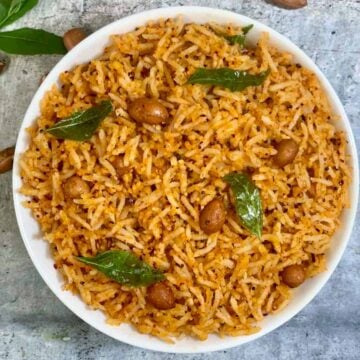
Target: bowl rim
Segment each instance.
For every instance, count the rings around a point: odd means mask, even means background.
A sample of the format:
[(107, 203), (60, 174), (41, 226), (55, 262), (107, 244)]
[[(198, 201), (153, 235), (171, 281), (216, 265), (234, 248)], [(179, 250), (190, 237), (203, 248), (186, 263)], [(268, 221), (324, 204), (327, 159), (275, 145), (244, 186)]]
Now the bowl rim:
[[(359, 176), (358, 159), (356, 145), (349, 121), (342, 104), (331, 84), (313, 61), (296, 45), (275, 30), (254, 19), (231, 11), (215, 8), (196, 6), (177, 6), (149, 10), (121, 18), (99, 29), (63, 57), (51, 71), (45, 80), (36, 92), (25, 114), (17, 139), (14, 159), (13, 182), (13, 198), (16, 217), (22, 239), (29, 255), (35, 267), (47, 285), (61, 302), (78, 317), (97, 330), (115, 339), (124, 343), (149, 350), (170, 353), (201, 353), (224, 350), (250, 342), (263, 336), (276, 329), (288, 321), (299, 312), (317, 295), (328, 280), (337, 266), (349, 241), (356, 215), (359, 193)], [(134, 328), (134, 336), (127, 337), (121, 336), (121, 330), (114, 333), (112, 325), (101, 324), (93, 316), (88, 316), (93, 310), (82, 311), (70, 300), (62, 286), (60, 280), (55, 284), (48, 279), (47, 273), (32, 249), (31, 240), (24, 223), (25, 211), (21, 203), (24, 198), (18, 192), (21, 182), (18, 165), (21, 153), (26, 147), (27, 142), (26, 128), (35, 121), (34, 115), (43, 96), (57, 80), (64, 64), (68, 63), (93, 43), (110, 33), (122, 33), (121, 28), (126, 24), (135, 23), (134, 28), (138, 23), (140, 18), (143, 24), (151, 20), (157, 20), (161, 18), (173, 18), (181, 15), (193, 17), (202, 16), (204, 12), (209, 16), (220, 19), (216, 21), (239, 23), (243, 25), (252, 24), (261, 31), (267, 31), (270, 35), (271, 41), (276, 42), (296, 56), (301, 58), (300, 62), (313, 71), (319, 79), (335, 111), (340, 116), (342, 125), (345, 129), (348, 142), (348, 152), (351, 156), (349, 163), (352, 168), (352, 183), (349, 190), (352, 202), (347, 214), (347, 227), (331, 264), (328, 264), (328, 270), (319, 277), (313, 290), (304, 295), (300, 305), (290, 311), (287, 316), (278, 317), (276, 321), (253, 335), (241, 336), (234, 338), (222, 338), (219, 342), (210, 340), (204, 341), (195, 340), (198, 344), (186, 345), (177, 340), (175, 345), (168, 344), (148, 335), (140, 334), (143, 341), (139, 342), (138, 332)], [(72, 300), (76, 295), (71, 295)], [(45, 246), (49, 246), (44, 240)]]

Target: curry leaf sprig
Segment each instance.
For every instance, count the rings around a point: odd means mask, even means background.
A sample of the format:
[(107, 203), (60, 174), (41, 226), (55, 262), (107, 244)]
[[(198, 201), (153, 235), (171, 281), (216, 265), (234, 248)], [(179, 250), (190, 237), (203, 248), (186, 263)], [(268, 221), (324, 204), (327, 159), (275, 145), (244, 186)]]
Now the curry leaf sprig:
[(228, 68), (211, 69), (203, 68), (199, 68), (191, 75), (187, 82), (191, 84), (207, 84), (211, 85), (222, 86), (231, 90), (232, 91), (240, 91), (250, 86), (257, 86), (262, 85), (265, 80), (270, 73), (270, 70), (265, 71), (255, 75), (250, 74), (246, 71), (236, 70)]
[(86, 110), (76, 112), (68, 117), (63, 119), (48, 129), (46, 131), (58, 138), (79, 141), (84, 141), (90, 139), (101, 123), (114, 109), (110, 100), (105, 100), (98, 104)]
[[(62, 38), (56, 35), (40, 29), (24, 28), (6, 32), (0, 32), (0, 50), (10, 54), (27, 55), (50, 54), (66, 54), (67, 51), (63, 43)], [(0, 0), (0, 28), (1, 28), (14, 22), (23, 16), (34, 7), (38, 4), (38, 0)]]
[(82, 262), (95, 268), (110, 278), (124, 285), (136, 287), (143, 286), (147, 286), (165, 279), (164, 274), (158, 270), (155, 270), (146, 263), (142, 261), (132, 253), (127, 251), (111, 250), (99, 254), (94, 257), (78, 257), (77, 259)]
[(38, 4), (38, 0), (0, 0), (0, 28), (8, 25), (14, 22), (23, 16), (34, 7)]
[(233, 172), (225, 176), (223, 180), (230, 185), (235, 201), (235, 209), (242, 225), (253, 234), (260, 238), (262, 234), (263, 220), (263, 213), (260, 192), (259, 188), (254, 183), (248, 175), (244, 173)]

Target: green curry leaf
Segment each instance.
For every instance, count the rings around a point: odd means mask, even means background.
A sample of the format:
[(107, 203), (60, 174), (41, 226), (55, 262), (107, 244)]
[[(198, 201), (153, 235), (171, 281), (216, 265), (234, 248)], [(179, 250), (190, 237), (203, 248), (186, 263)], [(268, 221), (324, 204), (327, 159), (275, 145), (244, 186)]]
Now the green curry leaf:
[(38, 4), (38, 0), (0, 0), (0, 28), (10, 24), (14, 22), (23, 16), (34, 7)]
[(223, 180), (230, 185), (234, 196), (236, 212), (240, 220), (241, 224), (253, 234), (260, 238), (262, 234), (263, 218), (263, 214), (260, 191), (251, 179), (247, 174), (234, 172), (225, 176)]
[(242, 28), (242, 31), (245, 36), (254, 26), (253, 24), (250, 24)]
[(203, 68), (199, 68), (192, 74), (188, 80), (188, 83), (193, 84), (207, 84), (211, 85), (222, 86), (231, 90), (232, 91), (240, 91), (250, 86), (258, 86), (262, 84), (270, 73), (270, 70), (265, 71), (260, 73), (256, 75), (249, 74), (247, 71), (235, 70), (227, 68), (211, 69)]
[(253, 26), (252, 24), (242, 28), (242, 34), (234, 35), (233, 36), (229, 35), (223, 35), (223, 36), (229, 43), (233, 45), (235, 44), (239, 44), (242, 49), (245, 46), (246, 36), (249, 31), (253, 28)]
[(0, 32), (0, 50), (10, 54), (26, 55), (49, 54), (66, 54), (67, 51), (63, 43), (63, 38), (40, 29), (23, 28), (7, 32)]
[(113, 108), (112, 104), (110, 100), (106, 100), (93, 107), (86, 110), (73, 113), (72, 115), (60, 121), (46, 131), (50, 133), (54, 136), (61, 139), (66, 139), (78, 141), (84, 141), (90, 139), (103, 120), (112, 112)]
[(94, 257), (78, 257), (78, 260), (95, 268), (110, 278), (124, 285), (137, 287), (142, 286), (147, 286), (165, 279), (163, 273), (150, 267), (149, 265), (142, 261), (132, 253), (127, 251), (112, 250), (101, 253)]

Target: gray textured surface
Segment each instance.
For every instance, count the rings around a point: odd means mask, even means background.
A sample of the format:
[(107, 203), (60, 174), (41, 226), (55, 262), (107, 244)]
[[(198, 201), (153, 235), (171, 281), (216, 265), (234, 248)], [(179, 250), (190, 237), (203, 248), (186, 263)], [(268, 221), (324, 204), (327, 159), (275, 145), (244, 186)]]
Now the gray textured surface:
[[(339, 266), (329, 282), (312, 303), (293, 319), (281, 328), (253, 343), (231, 350), (206, 355), (180, 356), (148, 352), (119, 343), (92, 329), (67, 310), (53, 295), (38, 275), (25, 250), (16, 224), (11, 193), (11, 174), (0, 175), (0, 359), (148, 359), (247, 359), (360, 359), (360, 244), (358, 236), (360, 229), (360, 218), (357, 223), (349, 246)], [(218, 7), (235, 11), (259, 20), (286, 35), (303, 49), (318, 64), (335, 88), (344, 104), (351, 121), (358, 147), (360, 142), (360, 0), (309, 0), (310, 4), (307, 8), (297, 11), (288, 11), (275, 8), (261, 0), (203, 0), (199, 1), (139, 0), (41, 0), (39, 6), (13, 27), (35, 26), (44, 28), (61, 34), (70, 27), (81, 25), (94, 30), (116, 19), (147, 9), (172, 5), (198, 5)], [(55, 56), (38, 57), (13, 57), (11, 67), (0, 79), (0, 148), (13, 144), (24, 113), (39, 83), (41, 76), (52, 68), (59, 59)]]

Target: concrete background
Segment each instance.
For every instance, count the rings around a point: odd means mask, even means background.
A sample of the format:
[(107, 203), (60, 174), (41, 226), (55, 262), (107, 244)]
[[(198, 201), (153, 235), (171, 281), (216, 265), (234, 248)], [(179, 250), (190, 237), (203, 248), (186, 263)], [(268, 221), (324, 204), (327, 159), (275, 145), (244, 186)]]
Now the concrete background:
[[(0, 359), (67, 359), (144, 359), (148, 360), (169, 359), (264, 359), (268, 360), (275, 359), (360, 359), (360, 244), (358, 236), (360, 229), (360, 218), (355, 227), (351, 241), (339, 266), (329, 282), (313, 302), (287, 324), (259, 340), (244, 346), (212, 354), (192, 356), (179, 356), (149, 352), (117, 342), (91, 328), (76, 317), (57, 300), (38, 275), (25, 250), (16, 223), (11, 194), (11, 174), (0, 175)], [(83, 26), (93, 31), (114, 20), (146, 9), (176, 5), (199, 5), (223, 8), (241, 13), (263, 22), (287, 36), (307, 53), (323, 71), (337, 91), (350, 118), (358, 147), (360, 142), (360, 0), (310, 0), (307, 8), (295, 11), (289, 11), (276, 8), (261, 0), (201, 0), (197, 1), (143, 0), (138, 1), (126, 0), (40, 0), (39, 6), (10, 28), (16, 28), (26, 26), (43, 28), (61, 34), (69, 28), (76, 26)], [(7, 72), (0, 76), (0, 148), (14, 144), (25, 111), (39, 83), (39, 79), (55, 65), (60, 57), (52, 56), (20, 57), (11, 57), (11, 65)]]

